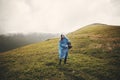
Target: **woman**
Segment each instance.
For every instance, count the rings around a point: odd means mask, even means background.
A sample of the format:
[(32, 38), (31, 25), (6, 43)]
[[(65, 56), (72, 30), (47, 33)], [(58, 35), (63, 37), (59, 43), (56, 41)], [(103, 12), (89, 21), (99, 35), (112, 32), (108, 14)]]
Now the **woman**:
[(61, 36), (59, 43), (59, 66), (61, 63), (62, 59), (64, 59), (64, 64), (66, 64), (68, 53), (69, 49), (68, 46), (69, 41), (70, 42), (62, 33)]

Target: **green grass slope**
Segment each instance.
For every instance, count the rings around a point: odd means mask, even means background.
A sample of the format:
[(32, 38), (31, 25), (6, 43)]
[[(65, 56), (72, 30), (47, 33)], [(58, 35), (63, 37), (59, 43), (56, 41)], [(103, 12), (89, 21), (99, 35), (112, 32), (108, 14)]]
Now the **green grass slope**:
[(93, 24), (84, 27), (67, 35), (71, 41), (73, 46), (73, 48), (69, 51), (69, 55), (68, 62), (66, 65), (62, 64), (63, 65), (58, 65), (58, 43), (59, 39), (55, 38), (55, 39), (46, 40), (46, 41), (34, 44), (33, 44), (19, 48), (0, 54), (0, 80), (119, 80), (120, 78), (120, 72), (119, 74), (120, 68), (120, 27), (118, 26), (113, 26), (102, 24)]

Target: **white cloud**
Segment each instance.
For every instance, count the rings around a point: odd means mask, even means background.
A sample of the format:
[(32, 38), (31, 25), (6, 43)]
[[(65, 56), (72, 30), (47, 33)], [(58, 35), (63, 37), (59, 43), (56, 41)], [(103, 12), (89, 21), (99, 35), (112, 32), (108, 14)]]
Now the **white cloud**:
[(98, 22), (103, 23), (111, 24), (115, 24), (120, 25), (120, 18), (119, 11), (120, 5), (119, 7), (120, 2), (116, 2), (120, 0), (113, 0), (1, 0), (0, 3), (0, 28), (2, 32), (0, 33), (19, 32), (25, 32), (23, 33), (30, 32), (52, 32), (56, 33), (61, 32), (68, 32), (73, 31), (85, 25)]

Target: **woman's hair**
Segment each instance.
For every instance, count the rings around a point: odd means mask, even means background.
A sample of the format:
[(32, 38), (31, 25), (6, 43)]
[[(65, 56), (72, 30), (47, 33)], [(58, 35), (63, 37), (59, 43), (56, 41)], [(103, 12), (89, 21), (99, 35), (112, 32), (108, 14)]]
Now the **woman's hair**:
[(61, 34), (60, 39), (60, 40), (64, 39), (61, 37), (65, 35)]

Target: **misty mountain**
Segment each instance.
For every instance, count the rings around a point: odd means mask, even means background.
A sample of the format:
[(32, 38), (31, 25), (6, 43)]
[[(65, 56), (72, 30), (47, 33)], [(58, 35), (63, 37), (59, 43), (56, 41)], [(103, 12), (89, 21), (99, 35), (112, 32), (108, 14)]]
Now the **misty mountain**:
[(25, 46), (0, 54), (0, 80), (120, 80), (120, 26), (116, 26), (103, 24), (91, 24), (86, 26), (68, 34), (67, 35), (67, 36), (71, 42), (73, 47), (69, 50), (69, 54), (67, 64), (63, 64), (63, 60), (61, 65), (58, 65), (58, 44), (59, 38), (56, 38), (32, 44)]
[(10, 34), (0, 35), (0, 52), (2, 52), (17, 48), (23, 46), (33, 43), (34, 43), (46, 40), (51, 38), (58, 37), (59, 34), (45, 33), (31, 33), (27, 34), (18, 33), (14, 34)]

